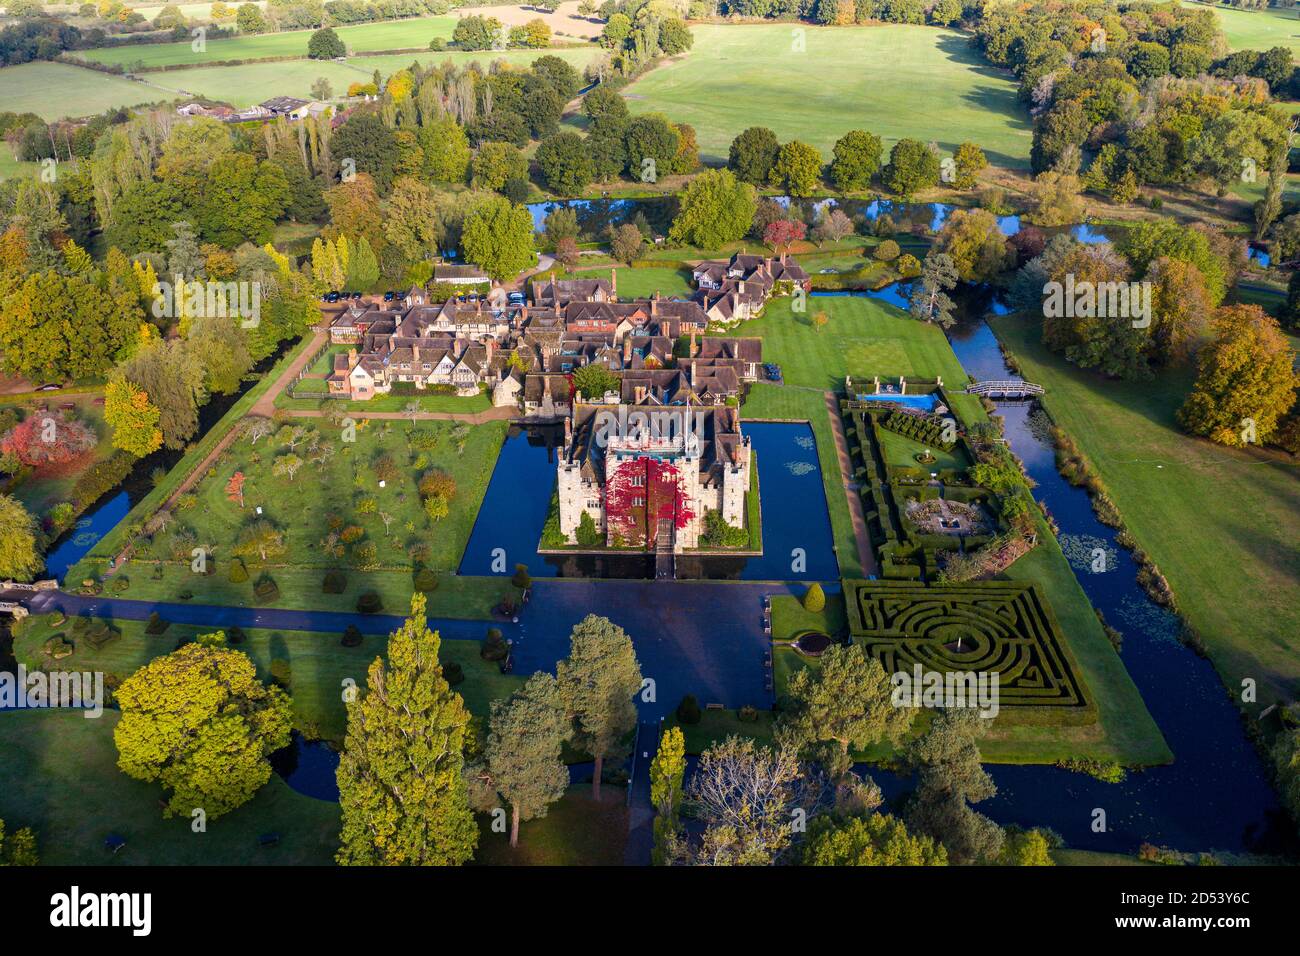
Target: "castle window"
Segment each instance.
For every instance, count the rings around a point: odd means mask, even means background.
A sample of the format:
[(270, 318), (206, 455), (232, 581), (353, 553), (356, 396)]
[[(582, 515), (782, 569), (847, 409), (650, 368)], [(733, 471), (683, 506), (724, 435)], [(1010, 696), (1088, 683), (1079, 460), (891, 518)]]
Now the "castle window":
[(637, 496), (633, 498), (632, 503), (632, 507), (637, 508), (645, 506), (646, 501), (644, 497)]

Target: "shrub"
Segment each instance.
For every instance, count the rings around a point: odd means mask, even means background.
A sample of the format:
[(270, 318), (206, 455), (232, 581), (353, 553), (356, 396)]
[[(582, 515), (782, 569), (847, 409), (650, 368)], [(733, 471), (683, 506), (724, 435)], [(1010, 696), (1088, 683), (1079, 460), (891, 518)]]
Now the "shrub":
[(455, 686), (461, 683), (466, 679), (461, 665), (455, 662), (447, 662), (443, 667), (443, 675), (449, 686)]
[(169, 622), (161, 618), (157, 611), (150, 613), (145, 630), (146, 634), (155, 636), (165, 633), (169, 626)]
[(65, 640), (63, 634), (56, 634), (47, 640), (43, 646), (44, 653), (51, 658), (57, 660), (70, 656), (74, 650), (73, 645)]
[(238, 645), (245, 642), (246, 636), (242, 629), (237, 625), (233, 625), (225, 631), (227, 643), (231, 645)]
[(436, 590), (439, 584), (439, 578), (435, 572), (426, 568), (421, 568), (414, 576), (414, 585), (415, 589), (421, 592), (428, 593)]
[(358, 599), (356, 607), (359, 613), (368, 614), (378, 613), (383, 609), (382, 600), (379, 594), (373, 591), (368, 591), (361, 594)]
[(825, 596), (820, 583), (814, 582), (809, 587), (803, 598), (803, 606), (805, 610), (811, 613), (819, 613), (825, 609)]
[(360, 646), (363, 642), (363, 636), (359, 629), (354, 625), (348, 625), (342, 636), (341, 643), (343, 647), (354, 648)]
[(697, 699), (694, 695), (686, 694), (676, 710), (676, 716), (680, 724), (689, 725), (694, 725), (700, 722), (702, 715)]
[(130, 583), (129, 578), (119, 575), (113, 579), (111, 589), (116, 593), (123, 593), (129, 589)]
[(480, 656), (484, 661), (497, 662), (504, 660), (509, 655), (509, 646), (505, 641), (501, 631), (496, 628), (489, 628), (480, 649)]
[(254, 593), (258, 600), (267, 603), (275, 601), (279, 598), (280, 594), (278, 587), (274, 579), (269, 576), (264, 574), (259, 578), (254, 587)]
[(249, 577), (247, 569), (243, 561), (239, 558), (233, 559), (228, 572), (228, 580), (232, 583), (242, 583), (248, 581)]
[(754, 707), (750, 705), (744, 705), (738, 711), (737, 717), (741, 722), (752, 723), (757, 722), (759, 718), (759, 711)]
[(522, 590), (531, 587), (531, 578), (529, 574), (527, 565), (521, 563), (516, 565), (515, 572), (512, 579), (514, 586)]
[(347, 580), (346, 575), (341, 571), (334, 569), (326, 572), (322, 582), (322, 592), (328, 594), (341, 594), (346, 590)]
[(901, 252), (899, 244), (895, 241), (891, 239), (886, 239), (877, 246), (873, 254), (876, 259), (880, 261), (889, 262), (898, 258)]

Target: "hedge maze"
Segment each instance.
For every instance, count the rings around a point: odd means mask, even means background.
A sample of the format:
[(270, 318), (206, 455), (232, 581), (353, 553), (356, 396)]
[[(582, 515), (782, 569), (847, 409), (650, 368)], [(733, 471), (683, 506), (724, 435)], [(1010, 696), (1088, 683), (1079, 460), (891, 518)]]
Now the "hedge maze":
[(845, 581), (851, 635), (890, 673), (911, 672), (918, 663), (927, 672), (998, 672), (1001, 707), (1074, 709), (1081, 715), (1093, 712), (1083, 682), (1054, 615), (1036, 585), (1018, 582), (979, 582), (938, 587), (903, 581)]

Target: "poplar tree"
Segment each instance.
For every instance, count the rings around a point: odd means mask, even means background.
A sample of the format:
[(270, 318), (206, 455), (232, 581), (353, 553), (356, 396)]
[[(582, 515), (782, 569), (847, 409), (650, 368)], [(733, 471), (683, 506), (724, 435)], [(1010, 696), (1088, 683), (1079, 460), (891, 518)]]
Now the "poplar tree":
[(441, 638), (427, 626), (425, 595), (413, 594), (409, 619), (389, 637), (387, 663), (379, 657), (370, 665), (365, 696), (347, 703), (348, 729), (337, 775), (342, 813), (341, 845), (335, 860), (341, 865), (460, 865), (472, 858), (479, 834), (470, 809), (463, 771), (463, 753), (470, 716), (459, 694), (452, 692), (438, 659)]

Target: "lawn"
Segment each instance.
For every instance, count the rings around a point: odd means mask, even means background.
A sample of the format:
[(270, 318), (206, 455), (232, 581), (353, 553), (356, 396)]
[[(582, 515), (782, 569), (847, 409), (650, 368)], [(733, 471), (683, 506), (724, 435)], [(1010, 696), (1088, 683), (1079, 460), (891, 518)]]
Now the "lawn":
[[(341, 742), (346, 730), (346, 711), (342, 697), (343, 681), (350, 679), (360, 687), (365, 687), (367, 670), (375, 658), (386, 655), (388, 634), (367, 634), (358, 648), (343, 647), (339, 633), (247, 628), (245, 641), (235, 647), (256, 662), (261, 680), (269, 680), (273, 659), (289, 663), (296, 726), (322, 738)], [(120, 620), (113, 623), (122, 636), (99, 649), (69, 636), (67, 624), (54, 628), (48, 614), (24, 620), (14, 640), (14, 657), (29, 668), (99, 671), (125, 679), (154, 657), (170, 652), (182, 641), (217, 628), (173, 623), (162, 636), (146, 635), (144, 622)], [(443, 640), (439, 660), (460, 664), (466, 679), (455, 687), (472, 713), (487, 720), (491, 701), (509, 696), (524, 681), (522, 677), (501, 674), (497, 664), (481, 660), (478, 642), (465, 640)], [(43, 652), (43, 644), (56, 632), (68, 636), (76, 648), (73, 654), (52, 664)]]
[(913, 468), (920, 466), (915, 456), (928, 450), (935, 459), (935, 463), (925, 466), (933, 472), (944, 470), (963, 470), (969, 468), (972, 463), (959, 445), (949, 452), (937, 447), (927, 446), (915, 440), (881, 427), (878, 431), (880, 442), (887, 466)]
[[(207, 40), (205, 52), (194, 52), (190, 40), (172, 43), (136, 45), (81, 51), (78, 55), (89, 61), (135, 69), (241, 60), (295, 56), (306, 58), (309, 39), (314, 31), (304, 30)], [(450, 16), (436, 16), (334, 28), (350, 54), (365, 52), (410, 49), (428, 50), (429, 44), (435, 37), (450, 41), (457, 19)]]
[(22, 162), (16, 159), (11, 151), (7, 149), (0, 149), (0, 181), (35, 174), (39, 168), (39, 164), (32, 162)]
[(480, 839), (475, 862), (488, 865), (584, 866), (623, 866), (628, 827), (627, 799), (622, 787), (604, 786), (599, 804), (592, 799), (590, 785), (577, 785), (569, 788), (561, 799), (550, 807), (545, 817), (521, 823), (518, 846), (512, 850), (509, 845), (509, 833), (493, 832), (491, 817), (480, 817)]
[[(164, 819), (159, 806), (161, 786), (131, 779), (117, 769), (117, 754), (112, 735), (119, 713), (106, 710), (99, 719), (86, 719), (76, 711), (38, 710), (0, 713), (0, 816), (9, 828), (33, 826), (43, 865), (330, 865), (338, 842), (339, 805), (297, 794), (275, 774), (248, 804), (216, 820), (209, 820), (206, 833), (193, 833), (189, 818)], [(114, 855), (104, 848), (104, 841), (111, 833), (124, 837), (127, 845)], [(279, 845), (261, 849), (257, 838), (266, 832), (279, 834)]]
[(1287, 46), (1295, 53), (1300, 53), (1300, 20), (1293, 9), (1272, 8), (1260, 10), (1235, 9), (1209, 4), (1184, 2), (1183, 6), (1195, 9), (1212, 8), (1216, 14), (1232, 51), (1247, 49), (1261, 51), (1277, 46)]
[[(347, 401), (329, 398), (330, 407), (339, 407), (351, 412), (403, 412), (408, 404), (415, 401), (424, 412), (446, 412), (471, 414), (489, 410), (492, 406), (490, 395), (481, 392), (467, 397), (453, 395), (431, 394), (427, 392), (414, 395), (378, 395), (366, 401)], [(318, 410), (326, 392), (322, 389), (320, 397), (291, 397), (288, 389), (276, 396), (275, 407), (298, 410)], [(297, 395), (305, 395), (305, 389), (317, 384), (304, 379), (294, 390)]]
[(1035, 329), (1022, 320), (1006, 317), (992, 320), (995, 331), (1019, 360), (1026, 378), (1046, 386), (1045, 408), (1090, 459), (1139, 544), (1155, 561), (1172, 586), (1180, 610), (1203, 638), (1210, 656), (1228, 687), (1237, 687), (1246, 676), (1259, 682), (1259, 707), (1300, 695), (1300, 606), (1294, 598), (1300, 591), (1300, 467), (1293, 458), (1258, 450), (1231, 450), (1186, 436), (1173, 418), (1193, 380), (1189, 369), (1165, 373), (1150, 381), (1107, 381), (1069, 365), (1042, 347)]
[(6, 110), (20, 113), (32, 112), (48, 120), (69, 116), (89, 116), (117, 107), (138, 105), (172, 100), (176, 94), (155, 87), (68, 64), (44, 61), (0, 68), (0, 101)]
[[(849, 129), (867, 129), (883, 138), (887, 149), (902, 136), (937, 142), (950, 155), (962, 140), (978, 142), (994, 165), (1027, 168), (1032, 135), (1028, 118), (1017, 102), (1014, 80), (984, 64), (965, 36), (954, 31), (911, 25), (824, 27), (784, 24), (706, 25), (692, 27), (695, 39), (692, 51), (651, 71), (624, 90), (633, 113), (664, 112), (671, 120), (693, 124), (705, 157), (724, 160), (732, 138), (750, 124), (772, 127), (781, 141), (798, 138), (818, 147), (828, 162), (833, 143)], [(746, 104), (762, 104), (757, 112)], [(795, 45), (802, 37), (805, 50)]]
[[(623, 300), (652, 297), (657, 293), (665, 297), (689, 298), (693, 291), (689, 273), (669, 267), (634, 268), (619, 266), (616, 270), (617, 295)], [(582, 279), (609, 278), (613, 270), (609, 267), (579, 269), (569, 275), (573, 278)]]

